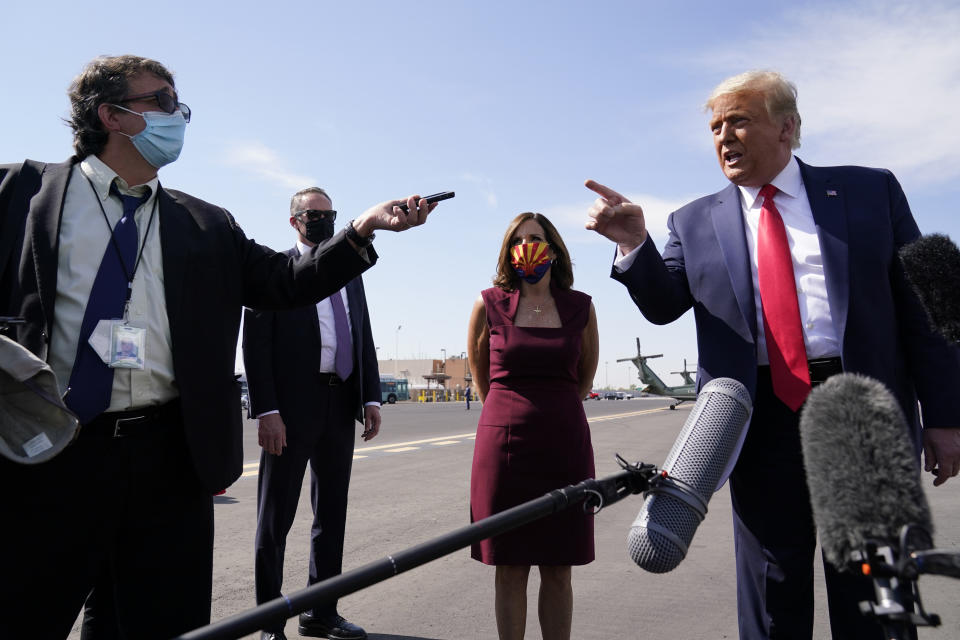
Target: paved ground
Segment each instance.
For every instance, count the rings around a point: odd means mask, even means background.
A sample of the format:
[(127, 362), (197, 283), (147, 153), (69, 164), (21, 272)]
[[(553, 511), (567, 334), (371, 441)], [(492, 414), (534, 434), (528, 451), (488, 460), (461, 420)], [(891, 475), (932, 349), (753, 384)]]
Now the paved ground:
[[(675, 571), (662, 575), (647, 574), (632, 563), (626, 551), (626, 534), (641, 505), (641, 496), (629, 497), (596, 516), (597, 561), (574, 569), (575, 608), (573, 638), (595, 640), (671, 637), (677, 640), (736, 638), (735, 581), (729, 495), (725, 488), (713, 497), (687, 557)], [(359, 442), (353, 471), (344, 570), (350, 570), (468, 524), (469, 478), (478, 405), (467, 413), (462, 403), (429, 405), (403, 404), (385, 407), (382, 435), (370, 443)], [(342, 599), (340, 613), (366, 628), (372, 640), (462, 640), (495, 638), (492, 569), (470, 559), (468, 550), (463, 550)], [(254, 423), (247, 423), (245, 475), (217, 500), (213, 620), (253, 607), (253, 542), (255, 518), (257, 448)], [(599, 478), (616, 472), (614, 453), (660, 466), (689, 412), (689, 404), (669, 412), (663, 399), (587, 402)], [(925, 576), (920, 583), (928, 610), (941, 614), (945, 622), (939, 629), (921, 631), (921, 640), (960, 638), (960, 582)], [(936, 518), (938, 546), (960, 549), (960, 481), (955, 480), (940, 489), (927, 491)], [(288, 539), (286, 581), (288, 593), (306, 585), (306, 562), (310, 512), (305, 483), (297, 519)], [(815, 638), (829, 638), (822, 581), (818, 578)], [(527, 639), (541, 638), (536, 616), (536, 571), (531, 574)], [(295, 619), (286, 626), (288, 637), (297, 637)]]

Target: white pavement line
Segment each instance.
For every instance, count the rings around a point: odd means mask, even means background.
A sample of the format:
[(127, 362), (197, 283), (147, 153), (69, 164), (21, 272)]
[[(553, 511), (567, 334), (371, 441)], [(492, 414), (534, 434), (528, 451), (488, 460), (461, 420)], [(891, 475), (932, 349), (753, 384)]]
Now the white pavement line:
[(475, 436), (475, 432), (471, 432), (469, 433), (443, 436), (419, 440), (369, 447), (355, 449), (355, 452), (363, 452), (415, 445), (435, 442), (437, 441), (448, 440), (458, 438), (465, 438), (471, 436)]
[(590, 423), (599, 422), (637, 416), (667, 410), (667, 406), (666, 407), (658, 408), (610, 415), (593, 418), (588, 420)]
[[(397, 453), (418, 450), (422, 447), (412, 445), (430, 444), (434, 446), (443, 446), (457, 444), (462, 440), (476, 440), (476, 435), (474, 431), (469, 433), (443, 436), (412, 441), (375, 446), (355, 449), (354, 460), (362, 459), (369, 456), (360, 454), (373, 451), (382, 451), (386, 453)], [(657, 412), (666, 411), (668, 407), (659, 408), (615, 414), (588, 419), (588, 423), (594, 423), (637, 416)], [(250, 462), (243, 465), (244, 470), (240, 477), (252, 477), (258, 474), (259, 462)]]

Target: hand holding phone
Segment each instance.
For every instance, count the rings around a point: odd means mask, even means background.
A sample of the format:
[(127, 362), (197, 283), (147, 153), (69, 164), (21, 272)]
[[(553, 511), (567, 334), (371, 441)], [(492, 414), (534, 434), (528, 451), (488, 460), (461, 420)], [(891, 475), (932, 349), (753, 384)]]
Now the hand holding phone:
[[(429, 204), (452, 198), (455, 196), (455, 192), (451, 191), (446, 191), (437, 193), (421, 198)], [(404, 203), (395, 205), (405, 212), (409, 209), (405, 201)]]

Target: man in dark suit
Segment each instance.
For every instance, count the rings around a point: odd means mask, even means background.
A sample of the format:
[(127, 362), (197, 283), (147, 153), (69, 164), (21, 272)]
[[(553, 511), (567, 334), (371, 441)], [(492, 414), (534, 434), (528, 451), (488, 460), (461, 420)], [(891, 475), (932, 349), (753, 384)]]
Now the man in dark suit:
[[(255, 565), (256, 598), (258, 605), (280, 597), (286, 538), (294, 519), (307, 462), (311, 469), (311, 501), (314, 518), (311, 533), (308, 585), (341, 573), (349, 482), (353, 455), (355, 419), (364, 425), (363, 440), (377, 436), (381, 422), (379, 372), (362, 279), (358, 276), (342, 289), (313, 305), (289, 311), (246, 311), (244, 318), (243, 352), (250, 393), (250, 416), (258, 418), (259, 441), (263, 449), (260, 460)], [(297, 232), (297, 244), (286, 253), (295, 257), (333, 236), (336, 212), (326, 191), (313, 186), (292, 196), (289, 223)], [(339, 616), (335, 600), (300, 616), (299, 631), (303, 635), (343, 640), (366, 639), (365, 630)], [(283, 620), (261, 633), (264, 640), (284, 640)]]
[[(97, 58), (75, 79), (70, 90), (76, 156), (61, 164), (24, 163), (0, 166), (0, 315), (23, 316), (15, 338), (55, 370), (67, 403), (83, 423), (77, 440), (49, 463), (20, 466), (0, 460), (2, 527), (0, 531), (0, 637), (67, 637), (93, 584), (113, 591), (98, 602), (111, 602), (119, 636), (164, 639), (208, 623), (210, 614), (213, 534), (212, 495), (235, 481), (242, 469), (240, 390), (233, 371), (242, 308), (296, 308), (329, 296), (376, 262), (377, 254), (369, 244), (375, 229), (401, 230), (423, 223), (429, 210), (424, 201), (410, 198), (408, 215), (389, 201), (368, 209), (342, 232), (296, 259), (249, 241), (227, 211), (186, 194), (160, 187), (156, 170), (179, 156), (189, 109), (178, 100), (171, 73), (158, 62), (134, 56)], [(133, 334), (142, 342), (143, 368), (124, 368), (110, 355), (110, 339)]]
[[(897, 397), (908, 418), (915, 451), (924, 450), (926, 470), (937, 469), (936, 486), (957, 473), (960, 455), (957, 394), (943, 393), (960, 385), (957, 352), (932, 333), (919, 302), (907, 285), (897, 255), (898, 248), (920, 236), (899, 184), (889, 171), (855, 167), (811, 167), (797, 160), (791, 150), (799, 146), (799, 120), (794, 86), (774, 72), (749, 72), (726, 80), (717, 87), (707, 103), (715, 148), (723, 172), (732, 184), (719, 193), (696, 200), (670, 215), (670, 236), (662, 255), (647, 234), (642, 208), (607, 187), (588, 180), (587, 186), (601, 196), (591, 208), (586, 226), (619, 244), (612, 277), (624, 283), (645, 318), (657, 324), (670, 323), (693, 306), (698, 336), (698, 388), (714, 377), (731, 377), (745, 384), (755, 402), (751, 424), (731, 478), (738, 578), (740, 638), (811, 638), (813, 619), (813, 558), (816, 536), (804, 474), (798, 429), (798, 412), (811, 386), (840, 371), (858, 372), (882, 381)], [(881, 638), (879, 627), (858, 613), (857, 600), (873, 599), (869, 581), (841, 574), (825, 565), (833, 638)], [(918, 398), (923, 410), (922, 424), (917, 413)]]

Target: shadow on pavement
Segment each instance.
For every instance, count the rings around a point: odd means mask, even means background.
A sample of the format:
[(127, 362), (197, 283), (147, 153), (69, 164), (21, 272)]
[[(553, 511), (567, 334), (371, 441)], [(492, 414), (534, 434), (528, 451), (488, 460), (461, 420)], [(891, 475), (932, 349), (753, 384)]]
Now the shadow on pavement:
[(439, 638), (430, 638), (418, 636), (412, 636), (387, 634), (368, 633), (368, 640), (444, 640)]

